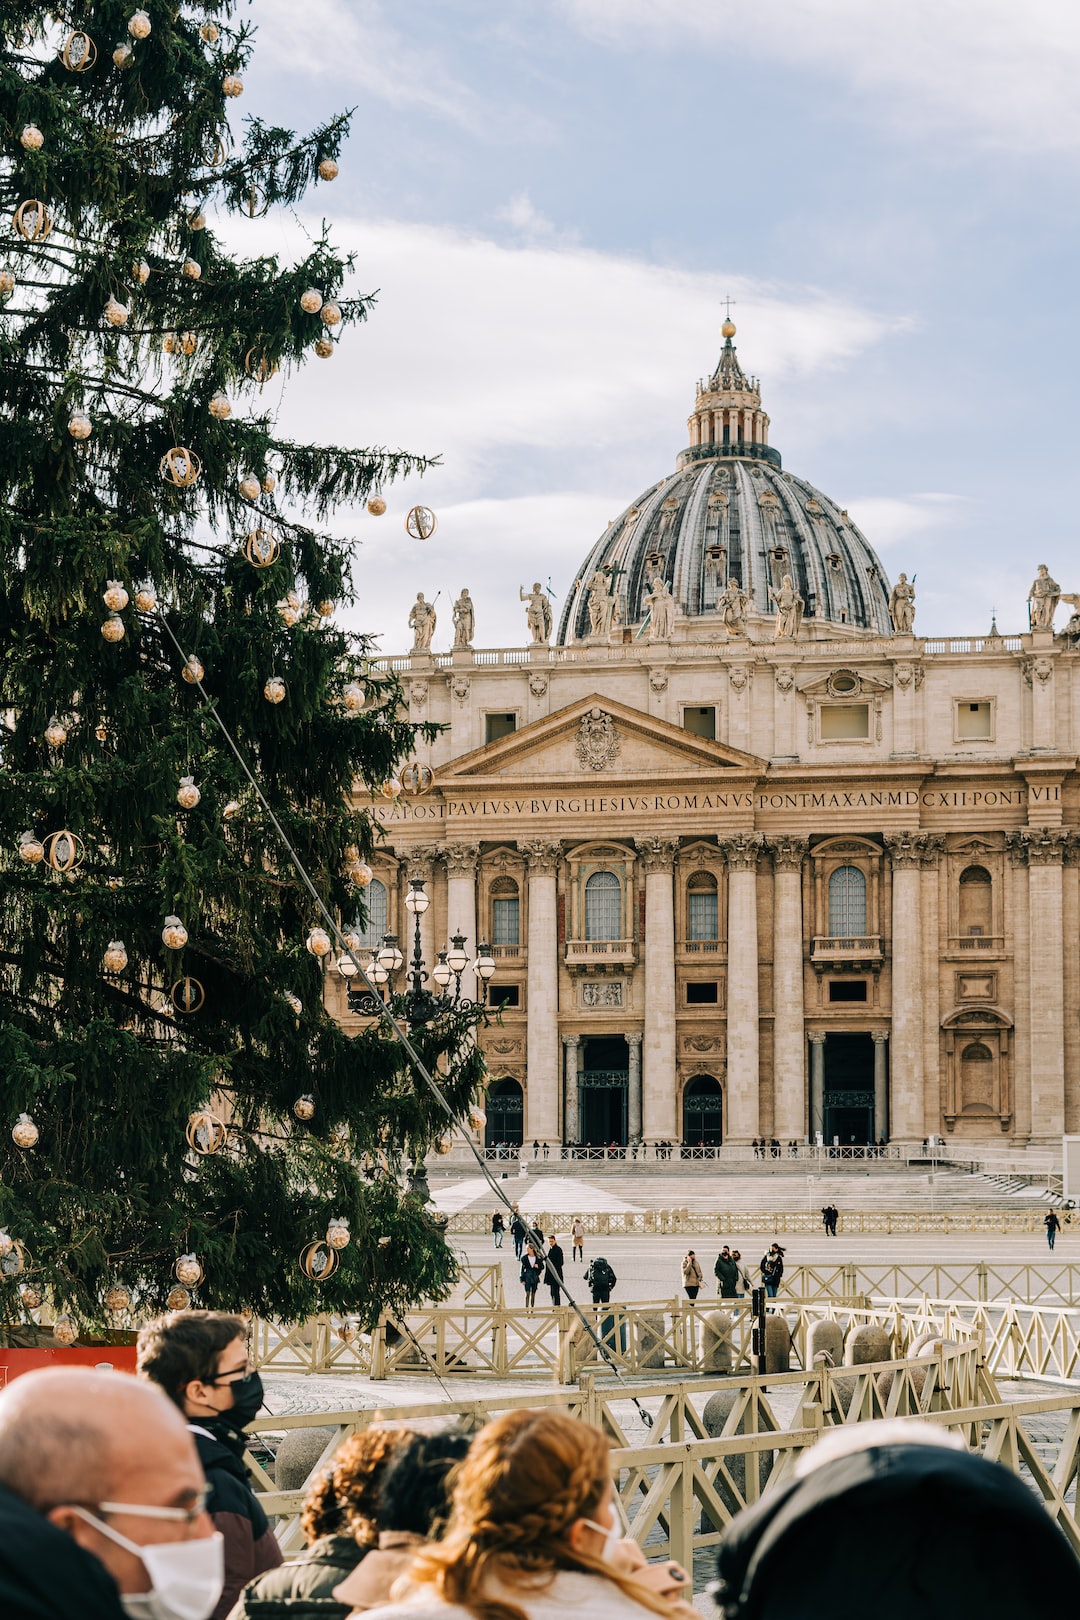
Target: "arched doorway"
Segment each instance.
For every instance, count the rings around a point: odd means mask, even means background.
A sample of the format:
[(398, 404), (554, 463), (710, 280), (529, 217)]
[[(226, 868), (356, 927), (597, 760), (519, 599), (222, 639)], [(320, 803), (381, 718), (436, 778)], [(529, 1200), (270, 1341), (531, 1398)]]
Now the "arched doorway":
[(490, 1148), (502, 1145), (520, 1146), (523, 1141), (524, 1107), (522, 1084), (511, 1078), (507, 1077), (491, 1083), (486, 1102), (485, 1146)]
[(723, 1143), (722, 1121), (723, 1099), (721, 1086), (713, 1076), (697, 1075), (688, 1080), (683, 1093), (683, 1145), (694, 1147), (698, 1146), (717, 1147)]

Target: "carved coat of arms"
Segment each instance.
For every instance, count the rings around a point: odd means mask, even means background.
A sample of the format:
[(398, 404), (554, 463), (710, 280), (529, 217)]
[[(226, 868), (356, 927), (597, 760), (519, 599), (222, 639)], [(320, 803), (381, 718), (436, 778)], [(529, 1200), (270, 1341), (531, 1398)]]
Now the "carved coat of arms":
[(577, 746), (578, 757), (583, 767), (598, 771), (603, 770), (613, 761), (619, 750), (619, 741), (611, 716), (599, 708), (593, 708), (581, 718)]

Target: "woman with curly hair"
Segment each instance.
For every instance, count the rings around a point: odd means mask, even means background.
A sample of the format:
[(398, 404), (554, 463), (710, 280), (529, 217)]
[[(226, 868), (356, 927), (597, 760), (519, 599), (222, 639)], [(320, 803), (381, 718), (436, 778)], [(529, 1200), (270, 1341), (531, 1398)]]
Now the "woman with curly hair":
[(644, 1620), (644, 1613), (699, 1618), (678, 1596), (691, 1590), (687, 1575), (675, 1564), (648, 1566), (636, 1544), (621, 1540), (610, 1474), (608, 1441), (599, 1430), (559, 1411), (518, 1410), (499, 1417), (479, 1432), (457, 1474), (450, 1523), (443, 1540), (418, 1551), (404, 1584), (395, 1587), (396, 1603), (367, 1611), (363, 1620), (561, 1620), (570, 1611), (579, 1620)]
[(398, 1450), (411, 1436), (407, 1430), (375, 1426), (346, 1440), (335, 1454), (328, 1468), (311, 1484), (303, 1506), (300, 1524), (309, 1545), (297, 1559), (256, 1578), (245, 1587), (227, 1620), (342, 1620), (350, 1607), (333, 1598), (333, 1590), (377, 1543), (376, 1514), (383, 1479)]

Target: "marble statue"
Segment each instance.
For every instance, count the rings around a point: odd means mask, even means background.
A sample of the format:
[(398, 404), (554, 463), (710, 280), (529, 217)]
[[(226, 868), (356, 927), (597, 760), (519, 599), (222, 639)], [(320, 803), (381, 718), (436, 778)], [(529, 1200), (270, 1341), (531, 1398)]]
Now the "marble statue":
[(717, 596), (717, 606), (721, 613), (724, 627), (730, 634), (746, 635), (746, 611), (749, 601), (748, 595), (742, 588), (739, 580), (731, 577)]
[(588, 603), (590, 623), (590, 635), (598, 637), (607, 637), (617, 619), (617, 605), (609, 586), (608, 578), (602, 570), (597, 570), (593, 575), (590, 584)]
[(454, 649), (471, 648), (475, 627), (475, 616), (474, 605), (468, 590), (463, 588), (458, 599), (454, 602), (452, 613), (454, 632)]
[(1054, 614), (1061, 597), (1060, 587), (1049, 575), (1047, 565), (1039, 564), (1036, 576), (1028, 596), (1030, 629), (1035, 630), (1052, 630)]
[(553, 625), (552, 611), (549, 599), (539, 582), (534, 582), (531, 592), (526, 592), (523, 587), (519, 587), (519, 599), (528, 603), (526, 615), (527, 626), (531, 634), (533, 644), (547, 644), (551, 636)]
[(419, 592), (409, 615), (408, 624), (414, 635), (413, 652), (430, 650), (432, 638), (437, 624), (437, 617), (434, 604), (426, 601), (423, 593)]
[(648, 641), (653, 642), (670, 640), (673, 627), (675, 603), (670, 590), (663, 578), (654, 574), (649, 590), (643, 594), (643, 601), (649, 610)]
[(797, 639), (801, 624), (804, 604), (803, 599), (794, 588), (791, 575), (783, 574), (779, 591), (769, 588), (769, 596), (776, 609), (776, 620), (774, 634), (774, 639)]
[(901, 571), (889, 597), (889, 610), (894, 632), (899, 635), (907, 635), (912, 633), (915, 613), (915, 592), (913, 582), (908, 581), (906, 573)]
[(1063, 633), (1074, 645), (1080, 642), (1080, 594), (1074, 594), (1062, 593), (1060, 600), (1070, 606), (1073, 610)]

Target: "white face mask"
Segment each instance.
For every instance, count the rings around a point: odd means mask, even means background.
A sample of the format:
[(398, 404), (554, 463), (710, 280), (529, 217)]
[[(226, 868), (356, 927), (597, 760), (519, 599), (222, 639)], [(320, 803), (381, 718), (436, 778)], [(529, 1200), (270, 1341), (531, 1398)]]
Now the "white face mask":
[(582, 1522), (606, 1538), (600, 1555), (601, 1561), (609, 1564), (613, 1563), (615, 1550), (622, 1537), (622, 1529), (614, 1503), (608, 1503), (609, 1524), (606, 1526), (590, 1519), (583, 1519)]
[(221, 1596), (224, 1585), (224, 1555), (222, 1534), (216, 1532), (205, 1538), (141, 1545), (131, 1541), (85, 1509), (77, 1508), (79, 1514), (107, 1537), (140, 1559), (151, 1581), (149, 1592), (120, 1594), (123, 1608), (131, 1620), (207, 1620)]

